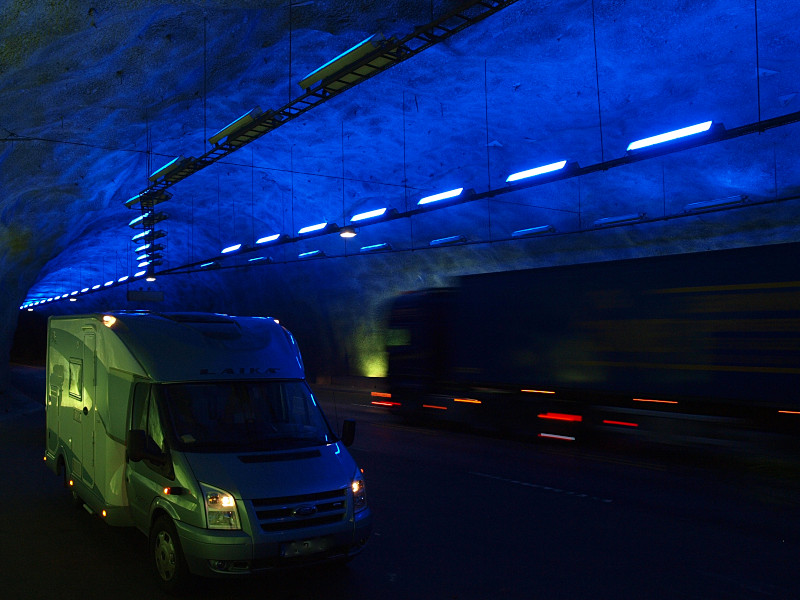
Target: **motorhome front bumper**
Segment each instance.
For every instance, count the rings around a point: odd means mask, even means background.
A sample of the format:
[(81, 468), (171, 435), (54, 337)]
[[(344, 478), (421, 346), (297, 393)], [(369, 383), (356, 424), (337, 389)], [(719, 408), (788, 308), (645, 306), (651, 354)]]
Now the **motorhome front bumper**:
[(333, 526), (322, 527), (314, 530), (299, 530), (291, 534), (283, 533), (278, 536), (260, 536), (254, 544), (252, 537), (243, 531), (218, 531), (194, 527), (180, 522), (176, 524), (189, 571), (198, 575), (211, 576), (223, 576), (263, 572), (270, 570), (296, 567), (340, 560), (345, 561), (357, 555), (365, 545), (371, 533), (372, 517), (370, 510), (366, 509), (355, 515), (355, 519)]

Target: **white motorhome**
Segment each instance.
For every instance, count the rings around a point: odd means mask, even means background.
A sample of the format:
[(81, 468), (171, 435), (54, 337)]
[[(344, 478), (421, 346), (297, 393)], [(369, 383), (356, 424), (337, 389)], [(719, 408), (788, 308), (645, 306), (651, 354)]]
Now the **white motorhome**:
[(150, 557), (160, 584), (169, 591), (184, 587), (193, 575), (218, 576), (252, 573), (298, 564), (347, 560), (361, 551), (370, 534), (372, 517), (366, 501), (363, 475), (346, 449), (353, 439), (354, 423), (346, 420), (340, 440), (330, 428), (305, 379), (303, 361), (293, 336), (273, 319), (198, 313), (114, 313), (51, 317), (48, 326), (46, 420), (46, 462), (55, 473), (62, 475), (76, 502), (113, 525), (137, 527), (149, 537)]

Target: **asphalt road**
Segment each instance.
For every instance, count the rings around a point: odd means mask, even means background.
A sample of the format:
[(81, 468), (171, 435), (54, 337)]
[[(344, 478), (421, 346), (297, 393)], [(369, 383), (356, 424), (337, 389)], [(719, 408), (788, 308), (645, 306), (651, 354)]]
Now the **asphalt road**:
[[(255, 579), (204, 582), (196, 593), (208, 597), (349, 600), (597, 598), (766, 599), (800, 598), (800, 484), (795, 466), (764, 458), (730, 464), (658, 455), (621, 453), (554, 444), (538, 444), (400, 424), (371, 404), (368, 394), (320, 389), (317, 393), (331, 421), (356, 417), (358, 426), (352, 454), (365, 470), (369, 500), (375, 514), (374, 535), (365, 551), (345, 568), (304, 570)], [(36, 409), (0, 419), (0, 480), (5, 485), (0, 522), (0, 587), (4, 598), (93, 599), (161, 598), (146, 561), (146, 538), (134, 529), (109, 527), (97, 517), (72, 507), (60, 482), (43, 464), (44, 412)], [(36, 373), (26, 373), (31, 392), (37, 389)]]

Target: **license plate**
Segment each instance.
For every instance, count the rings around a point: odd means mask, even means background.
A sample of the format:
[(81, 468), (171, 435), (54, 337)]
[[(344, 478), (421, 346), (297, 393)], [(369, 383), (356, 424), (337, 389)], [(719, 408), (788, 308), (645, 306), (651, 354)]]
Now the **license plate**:
[(332, 538), (328, 537), (322, 537), (305, 540), (288, 542), (281, 545), (281, 557), (288, 558), (307, 556), (323, 552), (332, 547)]

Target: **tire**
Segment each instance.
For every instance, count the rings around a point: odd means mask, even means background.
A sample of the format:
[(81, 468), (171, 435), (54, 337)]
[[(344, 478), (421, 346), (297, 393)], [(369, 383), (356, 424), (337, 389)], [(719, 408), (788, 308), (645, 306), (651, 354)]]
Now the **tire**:
[(174, 524), (170, 518), (165, 515), (161, 515), (156, 519), (150, 532), (149, 545), (151, 561), (156, 578), (161, 588), (165, 591), (171, 593), (181, 593), (189, 590), (193, 579), (189, 571), (183, 554), (179, 537)]

